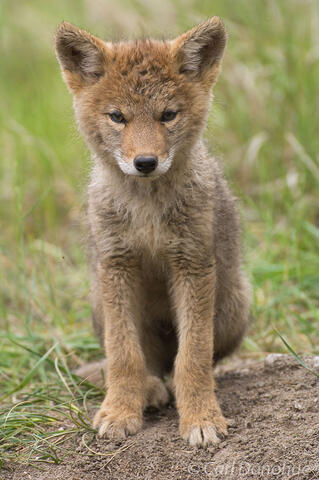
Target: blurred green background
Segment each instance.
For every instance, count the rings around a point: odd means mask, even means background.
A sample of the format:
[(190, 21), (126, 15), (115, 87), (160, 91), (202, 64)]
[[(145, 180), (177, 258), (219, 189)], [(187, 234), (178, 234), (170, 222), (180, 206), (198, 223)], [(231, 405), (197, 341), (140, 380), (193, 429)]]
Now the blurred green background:
[[(146, 35), (162, 38), (175, 36), (210, 15), (222, 16), (230, 35), (223, 71), (215, 90), (215, 102), (209, 119), (206, 137), (212, 152), (220, 158), (233, 189), (240, 198), (244, 226), (245, 264), (254, 286), (253, 324), (240, 352), (241, 356), (258, 357), (266, 352), (287, 351), (276, 330), (281, 333), (298, 353), (319, 353), (319, 247), (319, 0), (160, 0), (0, 0), (0, 213), (1, 221), (0, 244), (0, 436), (6, 439), (0, 448), (0, 454), (7, 451), (8, 458), (33, 458), (58, 462), (58, 449), (47, 448), (48, 427), (58, 422), (44, 412), (55, 410), (70, 421), (81, 410), (87, 413), (86, 400), (100, 394), (94, 390), (78, 389), (68, 369), (101, 354), (91, 328), (91, 314), (88, 298), (89, 281), (85, 255), (85, 233), (81, 226), (85, 201), (85, 186), (90, 165), (89, 155), (74, 126), (71, 97), (62, 81), (53, 48), (54, 31), (62, 20), (67, 20), (105, 39), (131, 38)], [(86, 430), (90, 427), (79, 422), (73, 428)], [(59, 440), (64, 431), (54, 434)], [(49, 356), (44, 355), (55, 344)]]
[[(175, 0), (0, 0), (0, 209), (1, 223), (0, 246), (1, 275), (0, 284), (0, 371), (6, 391), (18, 384), (34, 363), (34, 359), (12, 341), (16, 341), (38, 352), (44, 352), (58, 340), (61, 354), (70, 356), (71, 365), (99, 355), (98, 344), (92, 333), (88, 293), (89, 285), (85, 254), (84, 232), (81, 227), (87, 175), (90, 167), (89, 155), (74, 126), (71, 97), (62, 81), (53, 48), (54, 31), (62, 20), (66, 20), (108, 40), (141, 36), (172, 37), (211, 15), (221, 15), (230, 34), (223, 71), (215, 90), (215, 102), (209, 119), (206, 137), (211, 149), (221, 160), (233, 189), (240, 198), (243, 219), (246, 268), (254, 285), (254, 322), (241, 350), (241, 355), (256, 356), (261, 352), (287, 351), (274, 328), (284, 335), (294, 349), (300, 352), (319, 353), (319, 247), (319, 4), (317, 0), (217, 0), (213, 1)], [(45, 370), (40, 369), (39, 380), (46, 378)]]

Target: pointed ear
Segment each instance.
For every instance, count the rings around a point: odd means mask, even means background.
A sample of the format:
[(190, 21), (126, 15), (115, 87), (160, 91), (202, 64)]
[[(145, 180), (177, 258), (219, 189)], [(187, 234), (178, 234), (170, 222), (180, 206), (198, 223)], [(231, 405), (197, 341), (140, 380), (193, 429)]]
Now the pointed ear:
[(216, 81), (219, 70), (219, 66), (222, 59), (227, 39), (226, 31), (223, 23), (219, 17), (215, 16), (200, 24), (182, 35), (173, 41), (173, 53), (175, 62), (177, 62), (180, 73), (183, 73), (198, 79), (205, 76), (205, 74), (210, 73), (211, 83)]
[(56, 54), (61, 67), (62, 73), (65, 81), (70, 90), (74, 93), (84, 87), (95, 83), (105, 73), (106, 69), (108, 54), (108, 49), (103, 41), (85, 31), (78, 28), (67, 22), (63, 22), (58, 29), (55, 36), (55, 42)]

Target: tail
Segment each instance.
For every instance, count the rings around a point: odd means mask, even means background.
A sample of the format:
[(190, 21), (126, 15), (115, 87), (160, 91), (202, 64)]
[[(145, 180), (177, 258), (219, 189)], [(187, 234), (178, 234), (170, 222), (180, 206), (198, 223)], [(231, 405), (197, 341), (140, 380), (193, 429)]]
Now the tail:
[(78, 376), (101, 388), (105, 388), (105, 376), (106, 358), (97, 362), (92, 362), (84, 365), (76, 369), (74, 373)]

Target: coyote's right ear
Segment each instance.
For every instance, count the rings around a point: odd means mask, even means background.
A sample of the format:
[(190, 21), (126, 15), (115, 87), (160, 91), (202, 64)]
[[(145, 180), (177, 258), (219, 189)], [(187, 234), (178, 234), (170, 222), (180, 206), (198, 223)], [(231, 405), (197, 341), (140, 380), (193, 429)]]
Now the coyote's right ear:
[(56, 54), (61, 67), (63, 76), (66, 83), (70, 90), (74, 93), (86, 86), (97, 82), (100, 77), (104, 75), (106, 69), (108, 54), (108, 49), (103, 41), (85, 31), (77, 28), (71, 24), (63, 22), (58, 29), (56, 33), (55, 40)]

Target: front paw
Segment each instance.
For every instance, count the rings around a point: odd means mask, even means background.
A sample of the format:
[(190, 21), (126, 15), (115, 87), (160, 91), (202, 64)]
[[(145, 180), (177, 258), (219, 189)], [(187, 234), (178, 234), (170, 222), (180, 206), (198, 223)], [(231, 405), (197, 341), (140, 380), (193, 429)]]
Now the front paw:
[(223, 437), (227, 436), (227, 424), (225, 419), (221, 413), (209, 416), (198, 416), (194, 415), (186, 420), (185, 421), (181, 420), (180, 427), (180, 435), (193, 446), (198, 446), (205, 447), (213, 444), (218, 444)]
[(135, 434), (142, 428), (142, 414), (138, 414), (128, 409), (118, 409), (102, 405), (102, 406), (95, 415), (93, 422), (93, 427), (98, 429), (99, 436), (105, 436), (110, 439), (115, 440), (120, 440), (124, 439), (129, 435)]

